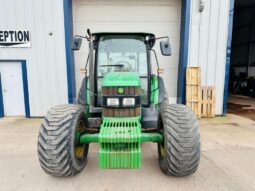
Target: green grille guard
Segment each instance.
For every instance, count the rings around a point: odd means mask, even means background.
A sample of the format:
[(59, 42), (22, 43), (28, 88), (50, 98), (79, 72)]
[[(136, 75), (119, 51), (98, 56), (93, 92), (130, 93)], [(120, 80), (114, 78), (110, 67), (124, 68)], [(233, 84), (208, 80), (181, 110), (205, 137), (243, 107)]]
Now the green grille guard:
[(141, 168), (141, 151), (140, 147), (141, 141), (141, 125), (138, 118), (104, 118), (101, 126), (100, 127), (99, 140), (100, 144), (99, 157), (99, 164), (100, 168)]
[(100, 168), (141, 168), (141, 142), (162, 142), (163, 138), (160, 133), (142, 133), (141, 130), (140, 117), (135, 117), (133, 118), (103, 118), (103, 122), (100, 127), (100, 130), (99, 134), (84, 134), (80, 136), (79, 141), (80, 144), (95, 142), (100, 142), (99, 159), (99, 164)]

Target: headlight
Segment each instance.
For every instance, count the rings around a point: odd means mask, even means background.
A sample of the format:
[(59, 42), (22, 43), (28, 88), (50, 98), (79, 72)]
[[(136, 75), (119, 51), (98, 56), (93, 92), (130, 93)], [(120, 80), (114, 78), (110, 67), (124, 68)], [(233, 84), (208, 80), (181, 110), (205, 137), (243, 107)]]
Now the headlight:
[(107, 106), (119, 106), (119, 99), (117, 98), (107, 98)]
[(135, 106), (135, 98), (123, 98), (122, 105), (125, 106)]

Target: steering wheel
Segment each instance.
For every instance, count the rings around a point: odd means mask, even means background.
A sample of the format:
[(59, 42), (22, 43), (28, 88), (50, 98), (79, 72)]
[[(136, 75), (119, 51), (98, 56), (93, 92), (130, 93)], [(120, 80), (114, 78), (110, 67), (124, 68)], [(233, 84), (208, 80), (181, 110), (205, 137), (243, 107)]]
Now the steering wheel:
[(121, 65), (121, 63), (126, 64), (124, 65), (128, 65), (128, 69), (131, 69), (132, 68), (130, 63), (126, 61), (119, 61), (113, 64), (116, 65)]

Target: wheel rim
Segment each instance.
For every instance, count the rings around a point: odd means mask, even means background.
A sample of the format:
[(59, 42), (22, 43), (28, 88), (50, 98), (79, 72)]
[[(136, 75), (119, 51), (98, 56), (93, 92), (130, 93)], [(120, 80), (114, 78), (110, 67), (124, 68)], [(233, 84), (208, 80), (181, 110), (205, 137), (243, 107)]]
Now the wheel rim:
[(161, 143), (160, 146), (160, 154), (163, 158), (165, 155), (165, 149), (163, 145)]
[[(165, 155), (165, 148), (164, 143), (164, 139), (163, 137), (163, 142), (161, 143), (159, 143), (159, 152), (161, 157), (164, 157)], [(159, 131), (164, 135), (164, 126), (161, 114), (159, 120), (159, 126), (162, 127)]]
[[(82, 158), (84, 154), (84, 150), (85, 148), (84, 144), (79, 144), (78, 141), (76, 141), (75, 147), (74, 150), (75, 156), (78, 158)], [(84, 124), (82, 120), (78, 121), (78, 122), (75, 129), (75, 136), (76, 140), (80, 139), (79, 138), (80, 133), (85, 130)]]

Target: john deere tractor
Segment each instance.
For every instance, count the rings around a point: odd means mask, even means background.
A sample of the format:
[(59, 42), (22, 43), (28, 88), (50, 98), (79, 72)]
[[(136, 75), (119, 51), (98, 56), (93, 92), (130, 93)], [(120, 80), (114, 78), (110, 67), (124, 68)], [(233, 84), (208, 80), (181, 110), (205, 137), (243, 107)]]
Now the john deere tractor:
[(72, 47), (73, 51), (80, 49), (82, 38), (86, 38), (89, 45), (89, 53), (86, 65), (85, 75), (78, 96), (76, 104), (59, 105), (51, 108), (45, 117), (40, 128), (38, 140), (38, 153), (40, 165), (46, 173), (55, 176), (72, 176), (78, 173), (85, 167), (90, 143), (99, 143), (98, 164), (100, 169), (133, 169), (140, 168), (142, 164), (141, 145), (145, 142), (152, 142), (157, 144), (159, 166), (165, 174), (176, 176), (185, 176), (194, 173), (198, 168), (200, 157), (200, 142), (199, 125), (195, 115), (190, 108), (179, 104), (169, 104), (168, 97), (163, 80), (159, 75), (159, 70), (153, 74), (151, 58), (155, 58), (158, 69), (157, 57), (153, 47), (157, 40), (161, 39), (160, 46), (162, 55), (171, 56), (171, 49), (168, 37), (156, 38), (154, 34), (148, 33), (92, 33), (88, 30), (88, 36), (75, 36)]

